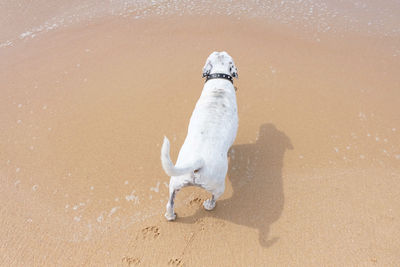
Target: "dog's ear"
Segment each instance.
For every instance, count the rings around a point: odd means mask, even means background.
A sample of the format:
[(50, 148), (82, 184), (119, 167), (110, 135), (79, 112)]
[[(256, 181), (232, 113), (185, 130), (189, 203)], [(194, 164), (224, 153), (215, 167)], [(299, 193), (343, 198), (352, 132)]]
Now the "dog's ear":
[(211, 60), (207, 60), (207, 61), (204, 67), (203, 68), (203, 72), (202, 77), (205, 77), (210, 74), (212, 67), (213, 67), (210, 61)]
[(230, 73), (232, 77), (237, 78), (238, 78), (238, 74), (237, 69), (234, 63), (232, 62), (234, 61), (230, 62)]

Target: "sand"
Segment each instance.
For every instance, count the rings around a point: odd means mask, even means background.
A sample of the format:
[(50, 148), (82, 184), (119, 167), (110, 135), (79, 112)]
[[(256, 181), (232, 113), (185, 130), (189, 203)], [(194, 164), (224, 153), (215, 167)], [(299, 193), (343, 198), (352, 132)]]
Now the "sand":
[[(333, 19), (329, 22), (334, 31), (328, 31), (281, 22), (264, 14), (252, 17), (248, 14), (214, 14), (206, 10), (203, 14), (171, 14), (139, 16), (133, 11), (126, 16), (111, 16), (100, 12), (93, 18), (63, 25), (21, 35), (34, 21), (31, 16), (12, 18), (22, 22), (4, 30), (0, 51), (0, 265), (5, 266), (287, 266), (398, 266), (400, 262), (400, 116), (400, 36), (391, 26), (398, 25), (398, 19), (388, 16), (388, 21), (374, 29)], [(169, 178), (162, 170), (159, 157), (164, 134), (171, 140), (171, 154), (174, 161), (185, 137), (188, 122), (203, 85), (201, 71), (206, 58), (214, 50), (226, 50), (232, 55), (240, 73), (236, 82), (239, 113), (239, 132), (231, 151), (226, 191), (213, 212), (205, 211), (201, 204), (210, 195), (199, 188), (186, 188), (178, 194), (176, 202), (177, 221), (168, 223), (163, 216), (167, 199)], [(48, 16), (55, 9), (47, 8), (40, 11), (32, 9), (35, 16)]]

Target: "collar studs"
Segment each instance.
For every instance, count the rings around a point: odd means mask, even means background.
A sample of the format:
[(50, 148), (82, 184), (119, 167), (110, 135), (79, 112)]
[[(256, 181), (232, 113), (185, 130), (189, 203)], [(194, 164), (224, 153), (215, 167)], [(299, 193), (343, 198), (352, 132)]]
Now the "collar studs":
[(205, 82), (206, 82), (211, 79), (213, 79), (220, 78), (229, 80), (233, 85), (233, 77), (227, 74), (221, 73), (212, 73), (214, 74), (209, 74), (205, 76), (206, 80)]

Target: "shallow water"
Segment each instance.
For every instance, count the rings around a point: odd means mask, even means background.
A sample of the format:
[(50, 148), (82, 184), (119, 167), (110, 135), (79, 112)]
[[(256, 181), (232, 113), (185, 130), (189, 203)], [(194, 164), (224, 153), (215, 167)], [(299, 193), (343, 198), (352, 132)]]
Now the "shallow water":
[(228, 16), (236, 20), (243, 18), (263, 18), (268, 22), (310, 32), (318, 38), (319, 34), (327, 32), (331, 33), (354, 32), (385, 36), (400, 36), (400, 20), (398, 15), (400, 11), (400, 2), (393, 0), (378, 1), (374, 0), (365, 1), (315, 0), (246, 1), (133, 1), (119, 0), (98, 2), (93, 0), (77, 1), (36, 1), (18, 0), (16, 1), (4, 1), (0, 11), (1, 16), (0, 25), (0, 47), (11, 46), (20, 40), (27, 40), (45, 32), (79, 23), (87, 23), (106, 16), (123, 17), (131, 19), (141, 19), (146, 17), (183, 16), (193, 15), (200, 16), (212, 15), (217, 16)]

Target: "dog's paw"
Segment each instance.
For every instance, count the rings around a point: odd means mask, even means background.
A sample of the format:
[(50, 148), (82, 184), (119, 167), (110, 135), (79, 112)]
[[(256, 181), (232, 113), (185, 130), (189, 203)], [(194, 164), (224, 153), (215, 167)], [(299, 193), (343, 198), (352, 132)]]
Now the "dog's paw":
[(213, 210), (215, 206), (216, 203), (210, 199), (208, 199), (204, 201), (203, 204), (203, 205), (206, 210)]
[(174, 221), (176, 218), (176, 213), (172, 213), (166, 212), (164, 216), (165, 216), (165, 218), (169, 221)]

